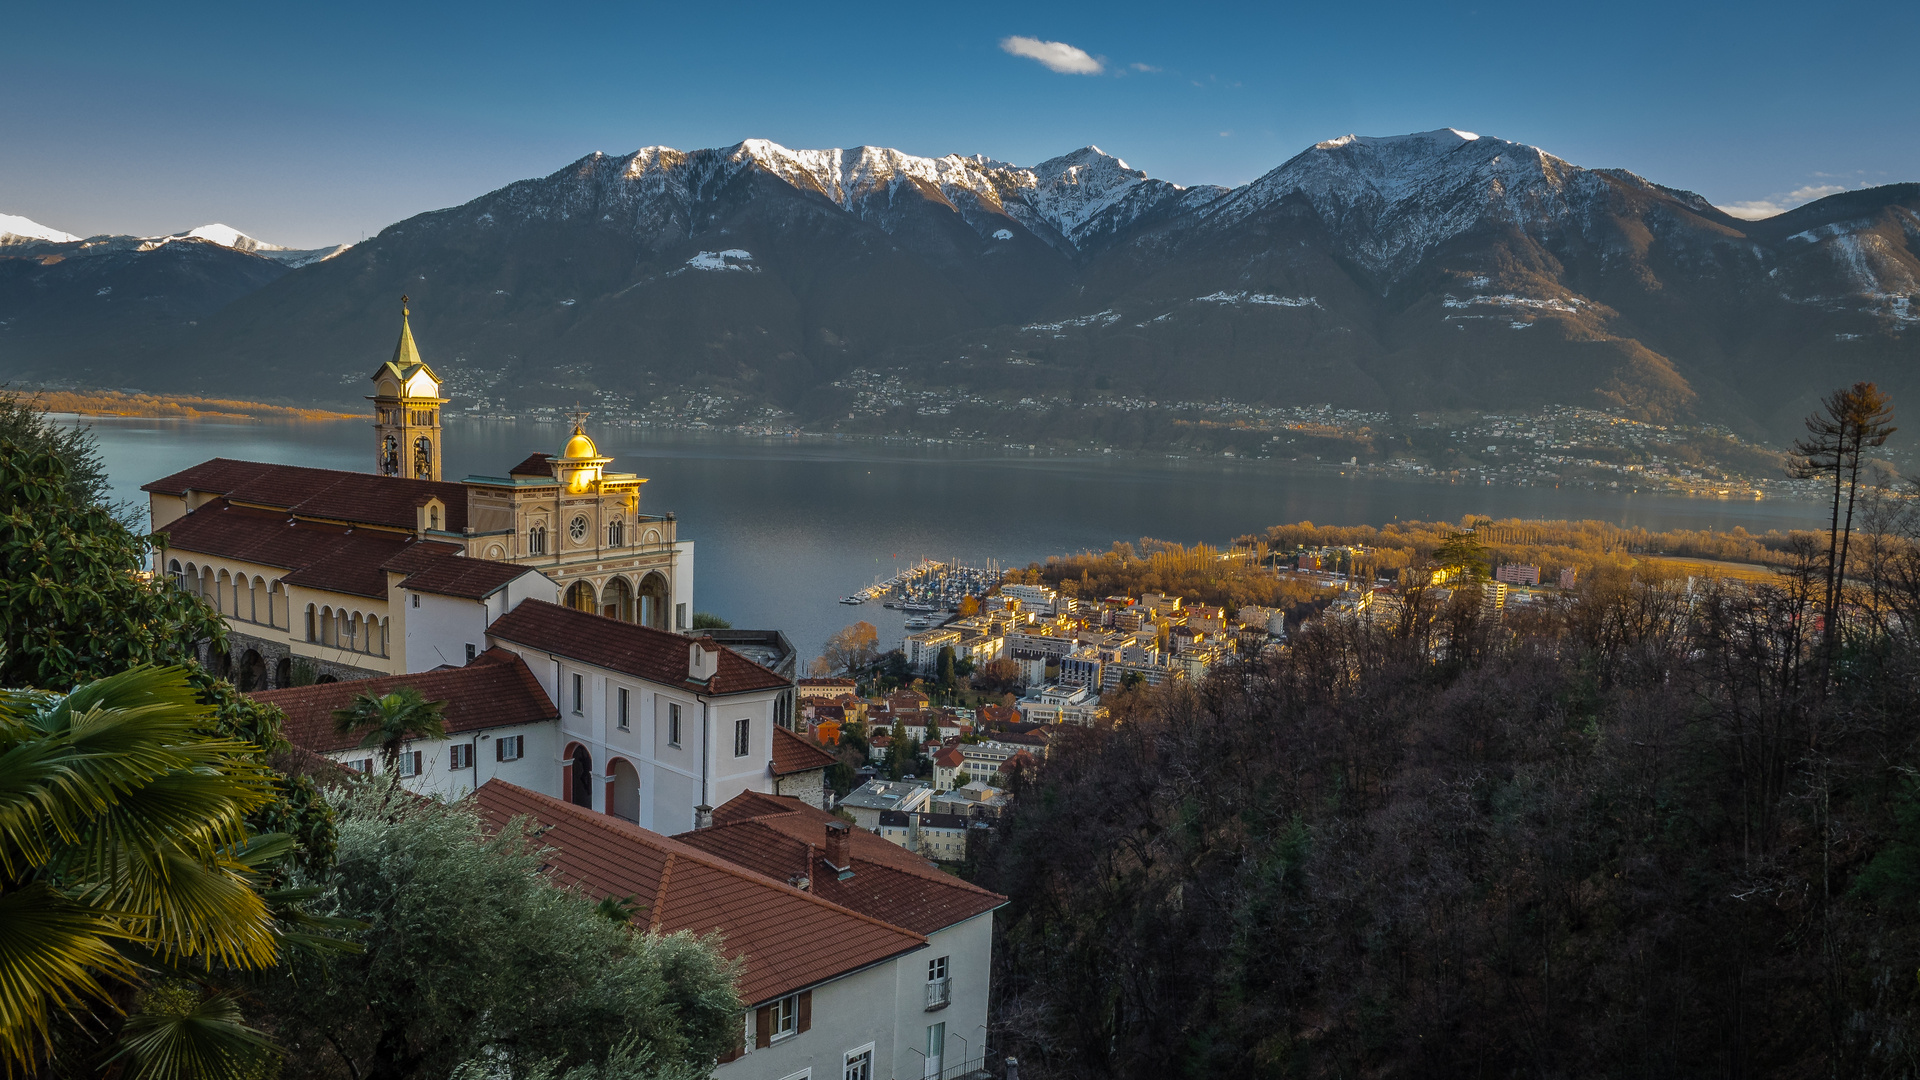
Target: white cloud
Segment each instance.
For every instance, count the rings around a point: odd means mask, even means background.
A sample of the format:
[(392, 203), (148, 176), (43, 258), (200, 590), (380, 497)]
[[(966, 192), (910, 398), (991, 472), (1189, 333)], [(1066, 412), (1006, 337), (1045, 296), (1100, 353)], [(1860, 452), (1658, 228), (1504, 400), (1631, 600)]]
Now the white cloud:
[(1733, 217), (1745, 220), (1758, 220), (1774, 216), (1784, 212), (1788, 207), (1766, 200), (1720, 204), (1718, 208)]
[(1103, 73), (1105, 69), (1104, 63), (1080, 48), (1061, 42), (1045, 41), (1025, 36), (1010, 36), (1001, 40), (1000, 47), (1009, 54), (1035, 60), (1054, 72), (1066, 74), (1095, 75)]
[(1845, 186), (1833, 184), (1807, 185), (1789, 192), (1775, 193), (1764, 199), (1723, 204), (1717, 207), (1731, 216), (1745, 220), (1758, 220), (1776, 216), (1802, 204), (1848, 190)]
[(1129, 66), (1134, 71), (1145, 73), (1156, 73), (1161, 71), (1161, 68), (1141, 62), (1135, 62)]
[(1845, 186), (1834, 184), (1807, 185), (1786, 194), (1786, 198), (1796, 204), (1811, 201), (1848, 190)]

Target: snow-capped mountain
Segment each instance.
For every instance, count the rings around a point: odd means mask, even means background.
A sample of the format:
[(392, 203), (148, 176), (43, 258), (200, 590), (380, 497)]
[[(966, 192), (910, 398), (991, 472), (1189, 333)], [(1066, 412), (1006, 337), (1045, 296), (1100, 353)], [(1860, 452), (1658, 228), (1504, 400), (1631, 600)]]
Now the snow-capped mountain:
[(696, 226), (694, 207), (750, 172), (777, 178), (797, 191), (815, 193), (861, 220), (884, 224), (904, 191), (942, 203), (987, 237), (1009, 216), (1048, 244), (1073, 255), (1093, 251), (1130, 226), (1180, 213), (1218, 198), (1226, 188), (1187, 188), (1150, 177), (1092, 145), (1028, 168), (977, 156), (920, 157), (885, 148), (794, 150), (764, 139), (749, 139), (730, 147), (688, 151), (654, 145), (617, 158), (597, 152), (546, 178), (514, 184), (482, 202), (503, 202), (510, 216), (568, 220), (586, 215), (648, 235)]
[(22, 216), (0, 214), (0, 245), (33, 241), (46, 241), (59, 243), (76, 242), (81, 238), (45, 226)]
[[(1836, 381), (1867, 376), (1920, 394), (1912, 351), (1920, 326), (1920, 184), (1839, 194), (1760, 223), (1735, 220), (1700, 198), (1618, 169), (1584, 168), (1532, 146), (1450, 128), (1407, 136), (1330, 138), (1235, 190), (1174, 185), (1091, 146), (1029, 166), (962, 154), (928, 158), (879, 147), (798, 151), (758, 138), (719, 148), (588, 155), (563, 168), (391, 226), (369, 241), (293, 271), (277, 288), (241, 293), (229, 306), (140, 333), (147, 347), (101, 358), (100, 379), (125, 385), (128, 371), (173, 372), (223, 388), (338, 396), (388, 338), (394, 297), (413, 295), (416, 330), (461, 384), (531, 399), (592, 394), (642, 401), (673, 388), (706, 388), (804, 415), (845, 415), (844, 377), (859, 367), (976, 395), (1062, 395), (1319, 403), (1392, 410), (1523, 407), (1550, 402), (1604, 405), (1651, 417), (1697, 415), (1778, 433)], [(140, 241), (143, 257), (204, 257), (299, 263), (233, 230), (212, 227)], [(21, 323), (8, 306), (41, 302), (0, 280), (0, 335)], [(127, 293), (117, 285), (81, 298), (102, 310)]]
[(140, 238), (138, 250), (147, 251), (155, 250), (169, 243), (185, 240), (197, 240), (266, 258), (290, 267), (298, 267), (335, 257), (352, 245), (340, 244), (314, 249), (295, 249), (263, 242), (224, 224), (215, 223), (197, 227), (183, 233)]

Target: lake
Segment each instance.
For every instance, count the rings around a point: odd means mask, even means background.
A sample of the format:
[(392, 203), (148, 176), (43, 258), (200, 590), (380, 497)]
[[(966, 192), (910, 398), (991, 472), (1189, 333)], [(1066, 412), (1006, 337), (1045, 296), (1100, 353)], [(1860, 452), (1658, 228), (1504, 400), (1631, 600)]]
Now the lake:
[[(591, 430), (612, 468), (648, 477), (641, 505), (646, 513), (676, 512), (682, 538), (695, 540), (695, 606), (744, 627), (782, 629), (806, 659), (816, 654), (827, 635), (856, 619), (867, 619), (897, 643), (904, 616), (873, 603), (852, 609), (836, 599), (925, 557), (1016, 565), (1141, 537), (1220, 544), (1277, 523), (1382, 524), (1398, 519), (1457, 520), (1468, 514), (1599, 520), (1652, 529), (1745, 527), (1754, 531), (1818, 526), (1819, 507), (1789, 500), (1725, 501), (1568, 489), (1451, 485), (1281, 469), (1257, 463), (1051, 456), (976, 446), (811, 438), (763, 438), (619, 427)], [(215, 456), (371, 472), (375, 450), (369, 422), (251, 423), (89, 417), (118, 497), (146, 503), (139, 485)], [(560, 424), (464, 420), (447, 426), (443, 450), (445, 475), (500, 474), (533, 451), (558, 452), (568, 430)]]

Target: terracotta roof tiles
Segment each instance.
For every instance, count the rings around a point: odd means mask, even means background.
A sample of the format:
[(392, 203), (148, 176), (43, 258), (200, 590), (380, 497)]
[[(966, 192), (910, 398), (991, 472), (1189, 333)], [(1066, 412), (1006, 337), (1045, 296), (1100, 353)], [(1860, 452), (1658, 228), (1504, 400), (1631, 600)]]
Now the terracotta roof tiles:
[(366, 473), (216, 458), (141, 486), (143, 491), (173, 494), (196, 491), (222, 495), (235, 502), (330, 520), (413, 530), (417, 524), (417, 510), (430, 499), (439, 498), (446, 508), (445, 531), (458, 533), (466, 527), (467, 489), (459, 483), (417, 480)]
[(321, 754), (360, 746), (361, 736), (337, 734), (331, 712), (348, 707), (359, 694), (384, 695), (402, 687), (416, 688), (428, 701), (448, 700), (443, 716), (450, 734), (553, 720), (560, 714), (518, 655), (503, 649), (488, 649), (464, 667), (376, 678), (255, 692), (249, 695), (253, 700), (278, 706), (286, 715), (282, 733), (296, 747)]
[(738, 992), (753, 1006), (924, 946), (926, 937), (785, 884), (787, 878), (800, 872), (804, 858), (768, 876), (700, 849), (626, 822), (494, 779), (480, 788), (474, 797), (485, 818), (496, 827), (516, 817), (530, 817), (542, 826), (541, 841), (553, 849), (548, 865), (558, 884), (581, 887), (590, 897), (635, 896), (648, 906), (643, 917), (659, 932), (721, 933), (725, 954), (745, 961)]
[(487, 631), (493, 637), (712, 697), (791, 686), (789, 680), (727, 648), (719, 647), (715, 676), (705, 685), (689, 680), (689, 637), (529, 598), (496, 620)]
[(834, 755), (815, 744), (803, 739), (786, 728), (775, 726), (772, 746), (772, 764), (774, 775), (783, 776), (830, 767), (838, 760)]
[(820, 898), (924, 935), (1004, 905), (1006, 898), (945, 873), (916, 855), (866, 830), (851, 829), (849, 851), (855, 873), (843, 880), (824, 864), (825, 831), (829, 824), (845, 826), (842, 820), (794, 800), (747, 792), (716, 809), (713, 827), (677, 835), (677, 840), (766, 875), (784, 877), (806, 861), (810, 845), (816, 862), (810, 870), (813, 891)]

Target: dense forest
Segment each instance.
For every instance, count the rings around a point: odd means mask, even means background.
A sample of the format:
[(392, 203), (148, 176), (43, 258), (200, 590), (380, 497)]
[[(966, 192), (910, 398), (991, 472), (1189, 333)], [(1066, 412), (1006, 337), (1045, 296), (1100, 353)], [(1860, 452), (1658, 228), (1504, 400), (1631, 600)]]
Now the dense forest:
[(979, 865), (983, 882), (1010, 895), (997, 956), (1000, 1040), (1030, 1077), (1303, 1076), (1913, 1076), (1920, 1068), (1920, 709), (1920, 523), (1905, 503), (1866, 492), (1846, 459), (1872, 440), (1841, 431), (1837, 453), (1809, 446), (1802, 463), (1834, 474), (1834, 530), (1792, 543), (1789, 563), (1768, 582), (1666, 575), (1658, 566), (1600, 567), (1558, 603), (1492, 617), (1471, 591), (1412, 590), (1391, 622), (1323, 620), (1282, 651), (1190, 683), (1121, 696), (1112, 728), (1069, 732), (1041, 765), (1013, 776), (1016, 811)]

